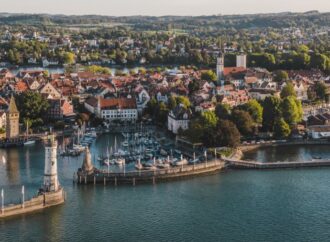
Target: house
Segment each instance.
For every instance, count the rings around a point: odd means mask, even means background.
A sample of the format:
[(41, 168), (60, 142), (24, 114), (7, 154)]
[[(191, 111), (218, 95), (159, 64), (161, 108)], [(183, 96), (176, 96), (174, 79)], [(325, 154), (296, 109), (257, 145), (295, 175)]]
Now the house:
[(136, 99), (132, 98), (115, 98), (105, 99), (101, 97), (95, 98), (96, 97), (91, 97), (85, 101), (85, 108), (92, 113), (93, 113), (98, 117), (111, 122), (116, 120), (123, 121), (128, 121), (132, 122), (138, 120), (138, 111), (136, 101)]
[(59, 99), (49, 99), (48, 101), (50, 106), (47, 113), (49, 119), (56, 120), (67, 118), (74, 116), (75, 116), (75, 113), (73, 111), (73, 105), (63, 98)]
[(178, 132), (181, 128), (181, 130), (186, 130), (189, 128), (189, 124), (190, 120), (192, 114), (190, 109), (186, 109), (182, 104), (178, 105), (174, 108), (174, 109), (169, 112), (168, 117), (168, 130), (175, 134), (178, 134)]
[(308, 129), (308, 135), (313, 139), (319, 139), (330, 138), (330, 125), (316, 125), (312, 126), (309, 126)]
[(6, 128), (6, 112), (4, 111), (0, 111), (0, 129), (5, 130)]
[(51, 83), (47, 83), (47, 84), (43, 86), (40, 90), (41, 95), (42, 94), (46, 94), (49, 97), (56, 99), (61, 98), (61, 94)]
[(263, 100), (267, 97), (275, 96), (279, 96), (280, 93), (271, 89), (259, 89), (255, 88), (257, 89), (250, 89), (249, 91), (249, 95), (251, 99), (262, 100)]

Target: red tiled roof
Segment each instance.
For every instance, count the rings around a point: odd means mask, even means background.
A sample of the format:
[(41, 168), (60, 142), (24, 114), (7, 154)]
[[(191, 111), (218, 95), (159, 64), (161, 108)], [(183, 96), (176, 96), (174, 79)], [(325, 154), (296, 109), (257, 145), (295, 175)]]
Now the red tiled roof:
[(103, 109), (136, 109), (136, 100), (134, 99), (123, 98), (119, 98), (105, 99), (101, 98), (100, 101), (100, 108)]
[(233, 74), (242, 72), (246, 71), (246, 68), (242, 67), (225, 67), (224, 70), (224, 75), (226, 76), (230, 74)]

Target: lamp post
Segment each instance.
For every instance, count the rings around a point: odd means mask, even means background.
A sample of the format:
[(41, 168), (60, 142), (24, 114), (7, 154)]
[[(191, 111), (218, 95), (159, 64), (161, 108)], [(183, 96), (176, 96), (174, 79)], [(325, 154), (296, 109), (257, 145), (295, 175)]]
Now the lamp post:
[(25, 195), (25, 189), (23, 184), (22, 189), (22, 206), (24, 209)]
[(4, 213), (4, 191), (2, 188), (1, 193), (1, 209), (3, 215)]

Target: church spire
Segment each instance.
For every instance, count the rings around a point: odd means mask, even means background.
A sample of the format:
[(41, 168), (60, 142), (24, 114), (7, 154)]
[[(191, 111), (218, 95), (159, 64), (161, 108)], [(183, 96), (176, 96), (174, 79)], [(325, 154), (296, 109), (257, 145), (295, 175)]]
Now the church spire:
[(15, 100), (14, 96), (12, 94), (10, 101), (9, 107), (8, 109), (8, 113), (18, 113), (18, 111)]

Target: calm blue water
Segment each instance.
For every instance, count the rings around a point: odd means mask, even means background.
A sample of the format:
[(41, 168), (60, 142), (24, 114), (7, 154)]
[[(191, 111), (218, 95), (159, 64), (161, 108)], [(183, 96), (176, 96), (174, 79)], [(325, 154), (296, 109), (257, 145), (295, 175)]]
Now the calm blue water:
[[(63, 206), (55, 207), (38, 213), (0, 222), (0, 241), (166, 241), (328, 241), (330, 237), (330, 169), (314, 169), (255, 171), (227, 171), (216, 175), (175, 182), (152, 185), (105, 187), (101, 185), (93, 186), (77, 186), (72, 183), (73, 172), (81, 165), (81, 159), (59, 160), (60, 181), (67, 191), (68, 199)], [(7, 165), (0, 164), (0, 187), (5, 187), (7, 199), (19, 199), (20, 184), (25, 184), (29, 195), (33, 195), (42, 182), (44, 152), (42, 147), (36, 146), (30, 148), (14, 149), (0, 154), (8, 157)], [(101, 138), (96, 146), (92, 147), (92, 151), (99, 150), (108, 138)], [(306, 150), (297, 148), (301, 153)]]

